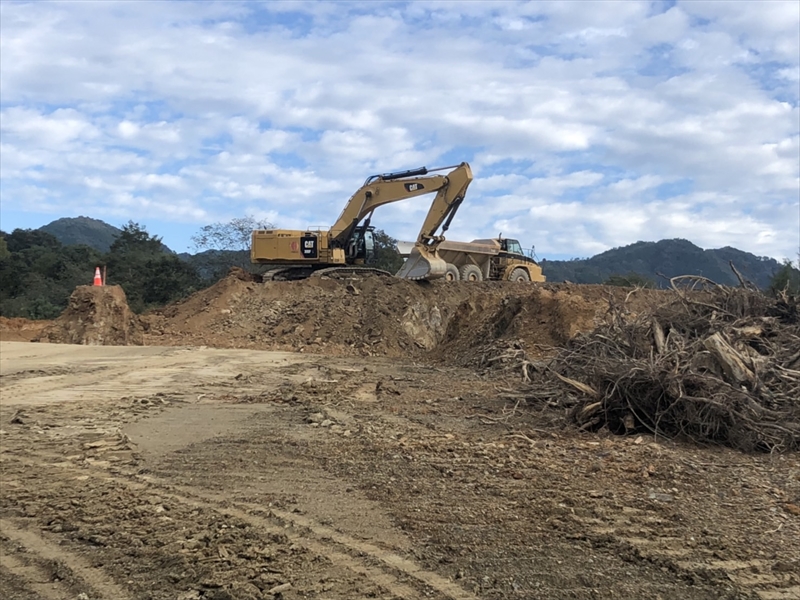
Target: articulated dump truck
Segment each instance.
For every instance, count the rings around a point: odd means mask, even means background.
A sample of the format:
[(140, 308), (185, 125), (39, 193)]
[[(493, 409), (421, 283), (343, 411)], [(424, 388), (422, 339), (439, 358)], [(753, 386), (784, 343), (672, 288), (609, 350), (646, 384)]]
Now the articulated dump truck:
[[(544, 282), (546, 279), (539, 264), (530, 256), (524, 253), (518, 240), (499, 237), (492, 239), (481, 239), (465, 242), (445, 240), (439, 243), (436, 249), (436, 256), (445, 262), (445, 271), (444, 278), (448, 281), (479, 281), (486, 280), (524, 282)], [(416, 244), (409, 242), (398, 242), (398, 250), (407, 260), (396, 276), (403, 278), (414, 269), (414, 265), (419, 256)]]

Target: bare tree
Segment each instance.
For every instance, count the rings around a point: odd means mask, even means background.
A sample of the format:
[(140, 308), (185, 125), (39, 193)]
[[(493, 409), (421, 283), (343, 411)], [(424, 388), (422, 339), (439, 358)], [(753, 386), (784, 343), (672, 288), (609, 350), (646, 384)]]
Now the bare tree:
[(218, 222), (202, 227), (200, 231), (191, 238), (196, 250), (220, 250), (241, 251), (250, 249), (251, 233), (254, 229), (271, 229), (275, 226), (267, 221), (258, 219), (250, 214), (240, 218), (234, 218), (227, 222)]

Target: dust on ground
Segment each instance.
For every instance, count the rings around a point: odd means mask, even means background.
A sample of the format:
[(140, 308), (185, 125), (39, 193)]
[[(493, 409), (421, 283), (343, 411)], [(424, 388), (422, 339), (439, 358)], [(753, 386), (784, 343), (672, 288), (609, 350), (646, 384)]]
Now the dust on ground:
[[(609, 300), (620, 301), (630, 291), (591, 286), (511, 286), (506, 284), (422, 285), (376, 278), (259, 283), (231, 277), (183, 302), (136, 319), (144, 332), (140, 346), (1, 343), (0, 464), (0, 585), (11, 598), (233, 599), (368, 598), (539, 598), (784, 599), (800, 597), (800, 466), (797, 454), (751, 454), (648, 437), (581, 432), (568, 425), (558, 404), (525, 406), (505, 372), (475, 368), (498, 343), (513, 343), (540, 354), (605, 320)], [(645, 308), (656, 296), (636, 291), (631, 308)]]

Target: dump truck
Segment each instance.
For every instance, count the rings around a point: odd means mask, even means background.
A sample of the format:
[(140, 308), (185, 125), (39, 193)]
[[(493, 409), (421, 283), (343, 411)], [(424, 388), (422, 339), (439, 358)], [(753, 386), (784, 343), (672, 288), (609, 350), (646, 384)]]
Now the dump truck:
[[(253, 230), (251, 241), (251, 263), (276, 267), (269, 272), (270, 278), (289, 280), (338, 272), (384, 272), (371, 266), (375, 261), (374, 229), (371, 225), (372, 214), (379, 206), (437, 192), (427, 214), (416, 245), (414, 268), (408, 271), (408, 279), (434, 279), (446, 277), (448, 263), (437, 256), (437, 248), (464, 198), (467, 189), (473, 178), (470, 166), (465, 162), (455, 166), (429, 169), (425, 167), (411, 170), (371, 176), (348, 200), (340, 216), (330, 229), (285, 230), (281, 229)], [(446, 175), (429, 173), (450, 170)]]
[[(524, 252), (518, 240), (501, 237), (490, 239), (477, 239), (470, 242), (443, 240), (436, 247), (437, 256), (446, 263), (444, 278), (448, 281), (467, 281), (500, 280), (518, 282), (542, 282), (547, 281), (540, 266), (531, 255)], [(407, 260), (396, 275), (401, 278), (409, 278), (408, 274), (413, 272), (415, 263), (419, 259), (418, 242), (398, 242), (398, 250)]]

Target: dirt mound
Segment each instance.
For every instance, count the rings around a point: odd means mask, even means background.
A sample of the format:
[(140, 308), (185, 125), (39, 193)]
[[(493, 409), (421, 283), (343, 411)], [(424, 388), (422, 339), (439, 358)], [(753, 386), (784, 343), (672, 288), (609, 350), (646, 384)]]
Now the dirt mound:
[(124, 291), (120, 286), (78, 286), (70, 297), (68, 306), (60, 316), (47, 327), (35, 341), (90, 345), (139, 345), (143, 343), (142, 326), (138, 318), (129, 308)]
[(52, 321), (39, 320), (39, 321), (22, 318), (9, 318), (0, 316), (0, 340), (5, 341), (29, 342), (39, 336), (43, 329), (49, 325)]
[[(524, 348), (530, 356), (549, 355), (580, 333), (590, 331), (607, 319), (610, 303), (623, 299), (629, 290), (597, 285), (574, 285), (566, 284), (535, 286), (501, 283), (498, 290), (487, 287), (474, 289), (467, 299), (460, 304), (455, 315), (449, 322), (441, 347), (451, 361), (463, 366), (486, 366), (488, 360), (510, 346)], [(631, 310), (641, 310), (658, 301), (661, 293), (653, 290), (638, 290), (631, 298)]]
[(478, 365), (487, 345), (497, 340), (518, 340), (530, 348), (562, 345), (579, 332), (591, 330), (607, 311), (610, 296), (625, 296), (626, 290), (596, 286), (549, 285), (540, 286), (493, 282), (451, 284), (443, 281), (420, 283), (386, 277), (362, 276), (340, 279), (323, 277), (291, 282), (270, 281), (262, 283), (247, 280), (234, 271), (227, 278), (183, 301), (146, 315), (143, 319), (148, 344), (188, 344), (229, 347), (306, 351), (338, 355), (380, 355), (419, 358), (440, 357), (453, 364)]

